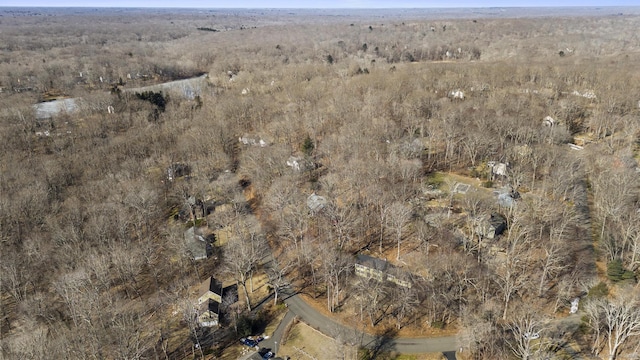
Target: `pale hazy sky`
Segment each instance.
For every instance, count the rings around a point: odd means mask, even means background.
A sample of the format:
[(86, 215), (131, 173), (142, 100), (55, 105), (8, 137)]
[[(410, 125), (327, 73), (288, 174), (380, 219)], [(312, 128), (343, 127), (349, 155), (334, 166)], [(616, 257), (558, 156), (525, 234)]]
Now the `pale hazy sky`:
[(377, 0), (272, 0), (265, 1), (254, 0), (0, 0), (0, 6), (25, 6), (48, 7), (52, 6), (75, 7), (165, 7), (226, 8), (417, 8), (452, 7), (518, 7), (575, 6), (640, 6), (640, 0), (523, 0), (519, 1), (513, 0)]

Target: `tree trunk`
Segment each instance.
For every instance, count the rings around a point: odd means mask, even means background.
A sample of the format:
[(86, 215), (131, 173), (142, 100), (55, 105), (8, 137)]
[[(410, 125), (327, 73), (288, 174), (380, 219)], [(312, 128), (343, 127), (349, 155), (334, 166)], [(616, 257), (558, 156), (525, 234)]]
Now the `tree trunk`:
[(507, 313), (508, 311), (508, 307), (510, 300), (510, 295), (506, 295), (505, 298), (505, 304), (502, 319), (505, 320), (506, 320)]
[(277, 305), (278, 295), (278, 288), (276, 287), (274, 287), (274, 306)]
[(543, 290), (546, 279), (548, 268), (546, 262), (543, 268), (543, 272), (539, 286), (539, 295), (537, 296), (542, 297), (543, 295)]
[(379, 247), (379, 251), (381, 255), (383, 252), (383, 246), (384, 226), (384, 214), (383, 209), (381, 204), (380, 207), (380, 230)]
[(335, 287), (333, 303), (333, 308), (334, 310), (336, 306), (339, 305), (339, 280), (338, 276), (336, 276), (336, 280)]
[(248, 291), (246, 284), (246, 278), (245, 280), (241, 282), (243, 290), (245, 296), (245, 300), (247, 305), (248, 312), (252, 310)]

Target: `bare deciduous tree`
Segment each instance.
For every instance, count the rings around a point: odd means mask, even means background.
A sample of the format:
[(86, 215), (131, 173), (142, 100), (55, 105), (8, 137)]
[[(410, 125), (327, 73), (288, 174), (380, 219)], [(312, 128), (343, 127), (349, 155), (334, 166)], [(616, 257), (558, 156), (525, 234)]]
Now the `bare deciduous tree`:
[[(637, 188), (637, 176), (630, 171), (624, 169), (613, 172), (609, 172), (601, 171), (591, 178), (593, 184), (594, 202), (600, 218), (601, 224), (600, 238), (606, 245), (606, 231), (609, 220), (615, 219), (628, 211), (638, 193)], [(619, 244), (611, 244), (614, 246), (606, 246), (609, 262), (619, 257), (619, 253), (620, 248)]]
[(358, 296), (360, 303), (361, 316), (363, 310), (367, 312), (371, 326), (375, 327), (387, 313), (390, 305), (388, 303), (390, 292), (389, 288), (391, 285), (385, 281), (379, 281), (376, 279), (359, 279)]
[(327, 207), (324, 212), (329, 223), (325, 224), (329, 230), (328, 233), (332, 237), (331, 242), (337, 242), (338, 248), (342, 250), (350, 245), (351, 240), (355, 237), (356, 229), (360, 226), (361, 218), (359, 211), (355, 205), (341, 205), (333, 204)]
[(193, 303), (188, 300), (184, 300), (182, 304), (182, 309), (183, 321), (187, 324), (190, 334), (190, 336), (193, 342), (192, 349), (192, 354), (196, 355), (195, 354), (196, 348), (200, 354), (200, 358), (204, 357), (202, 346), (201, 327), (199, 323), (198, 316), (198, 312)]
[(463, 353), (470, 352), (469, 358), (476, 360), (505, 358), (509, 356), (504, 346), (504, 337), (495, 335), (500, 332), (500, 326), (496, 323), (496, 319), (491, 308), (486, 308), (486, 303), (481, 312), (477, 312), (476, 309), (466, 308), (461, 315), (464, 328), (460, 336), (460, 343)]
[(412, 315), (419, 303), (417, 294), (417, 290), (413, 287), (395, 286), (393, 290), (394, 306), (392, 312), (396, 321), (396, 327), (399, 331), (405, 324), (404, 321)]
[(393, 229), (395, 230), (397, 246), (397, 255), (396, 260), (400, 260), (400, 254), (402, 237), (404, 229), (406, 225), (409, 221), (411, 217), (412, 213), (412, 209), (408, 206), (399, 202), (395, 202), (390, 205), (389, 210), (389, 220)]
[(546, 350), (546, 344), (539, 341), (546, 341), (544, 331), (548, 322), (544, 315), (538, 314), (530, 309), (522, 309), (520, 312), (512, 315), (510, 320), (505, 323), (505, 328), (510, 334), (506, 342), (513, 353), (519, 358), (525, 360), (538, 358), (538, 355)]
[(274, 305), (276, 305), (278, 300), (278, 296), (281, 289), (285, 287), (289, 284), (285, 276), (294, 268), (295, 264), (295, 259), (287, 257), (274, 257), (270, 264), (268, 266), (266, 270), (267, 275), (269, 279), (269, 284), (273, 287), (274, 293)]
[(469, 240), (465, 238), (464, 245), (465, 250), (470, 253), (477, 252), (477, 257), (478, 263), (482, 261), (483, 244), (482, 243), (483, 237), (481, 234), (477, 234), (478, 223), (478, 219), (485, 215), (489, 207), (486, 199), (480, 193), (472, 192), (465, 195), (463, 202), (468, 213), (467, 224), (467, 228), (469, 232)]
[(597, 298), (590, 301), (585, 305), (585, 312), (589, 320), (588, 323), (594, 333), (592, 350), (595, 354), (599, 354), (605, 346), (607, 347), (609, 360), (615, 360), (617, 357), (622, 346), (630, 339), (640, 337), (640, 293), (638, 289), (627, 288), (617, 293), (613, 299), (603, 298)]
[(504, 261), (496, 270), (496, 275), (494, 279), (500, 290), (502, 297), (504, 308), (502, 316), (503, 320), (507, 319), (508, 308), (513, 296), (526, 287), (530, 281), (529, 273), (530, 247), (531, 243), (528, 232), (524, 227), (522, 223), (523, 219), (518, 217), (511, 222), (507, 239), (507, 247)]
[(540, 276), (540, 282), (538, 288), (538, 296), (543, 296), (548, 278), (556, 275), (568, 267), (567, 258), (569, 254), (569, 245), (568, 240), (570, 233), (570, 227), (575, 225), (576, 221), (576, 217), (575, 210), (571, 207), (560, 204), (562, 211), (558, 214), (552, 211), (553, 222), (550, 226), (549, 231), (550, 232), (548, 241), (543, 241), (542, 247), (544, 251), (544, 256), (541, 262), (542, 272)]
[[(283, 210), (282, 222), (279, 225), (279, 235), (283, 236), (285, 240), (293, 242), (294, 249), (298, 249), (301, 240), (309, 227), (309, 217), (307, 205), (301, 202), (300, 204), (292, 204)], [(287, 246), (285, 243), (283, 246)]]
[(321, 259), (326, 288), (327, 302), (327, 307), (330, 312), (333, 312), (340, 303), (340, 298), (344, 283), (349, 273), (353, 267), (352, 261), (349, 256), (332, 247), (333, 246), (324, 242), (324, 246), (321, 247), (323, 255)]
[(251, 303), (247, 287), (247, 283), (252, 281), (253, 274), (260, 262), (264, 257), (268, 248), (264, 236), (258, 232), (257, 224), (253, 224), (242, 221), (234, 225), (235, 229), (224, 249), (225, 267), (225, 271), (237, 281), (238, 285), (242, 286), (245, 299), (248, 310), (251, 311)]

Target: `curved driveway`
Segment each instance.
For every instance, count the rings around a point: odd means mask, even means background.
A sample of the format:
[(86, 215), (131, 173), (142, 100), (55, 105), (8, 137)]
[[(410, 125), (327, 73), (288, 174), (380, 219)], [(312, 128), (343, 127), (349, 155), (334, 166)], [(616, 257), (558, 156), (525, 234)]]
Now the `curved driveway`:
[(392, 333), (388, 336), (373, 336), (365, 333), (357, 329), (342, 325), (320, 313), (308, 304), (296, 293), (290, 290), (286, 289), (282, 291), (284, 300), (291, 312), (298, 316), (301, 320), (325, 334), (353, 345), (360, 345), (371, 349), (375, 352), (381, 352), (394, 351), (406, 354), (412, 354), (442, 352), (446, 354), (449, 359), (456, 359), (448, 353), (455, 352), (459, 347), (457, 337), (453, 336), (429, 338), (395, 338)]
[[(295, 315), (308, 325), (333, 338), (348, 344), (362, 346), (370, 349), (375, 353), (396, 351), (405, 354), (418, 354), (442, 352), (448, 360), (455, 359), (455, 351), (460, 348), (457, 336), (419, 338), (397, 337), (393, 334), (377, 336), (370, 335), (361, 330), (343, 325), (319, 312), (303, 300), (301, 296), (289, 286), (280, 290), (280, 296), (286, 304), (289, 310), (286, 318), (291, 319)], [(270, 252), (263, 260), (262, 265), (268, 267), (273, 265), (272, 253)], [(281, 341), (275, 335), (273, 341)], [(279, 328), (287, 325), (283, 323)]]

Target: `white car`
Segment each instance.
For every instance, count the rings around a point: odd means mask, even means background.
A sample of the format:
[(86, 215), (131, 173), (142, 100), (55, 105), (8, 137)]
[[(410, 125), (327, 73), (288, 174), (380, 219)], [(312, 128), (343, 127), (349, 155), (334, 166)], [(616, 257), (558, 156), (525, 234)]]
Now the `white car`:
[(540, 338), (540, 334), (537, 332), (529, 333), (531, 332), (527, 332), (523, 334), (524, 339), (534, 340)]
[(579, 298), (574, 298), (571, 302), (570, 314), (574, 314), (577, 313), (579, 304)]

